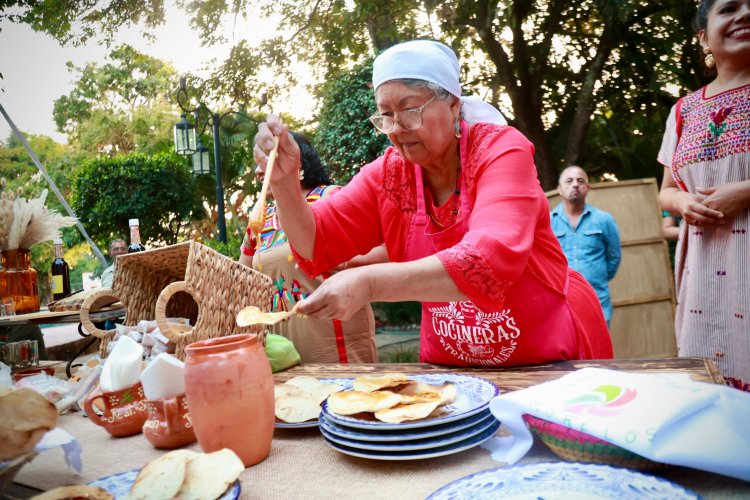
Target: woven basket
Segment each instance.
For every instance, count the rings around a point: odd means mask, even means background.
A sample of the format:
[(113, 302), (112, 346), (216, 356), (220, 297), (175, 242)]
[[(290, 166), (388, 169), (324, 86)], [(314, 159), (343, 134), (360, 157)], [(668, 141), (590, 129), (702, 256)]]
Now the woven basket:
[[(186, 345), (196, 341), (242, 333), (264, 334), (265, 327), (258, 325), (240, 328), (236, 326), (235, 318), (240, 309), (251, 305), (265, 309), (270, 303), (272, 295), (272, 280), (267, 276), (251, 269), (199, 243), (187, 242), (162, 248), (118, 256), (112, 290), (102, 290), (88, 297), (81, 307), (81, 322), (88, 332), (101, 339), (100, 352), (103, 356), (114, 332), (99, 329), (90, 321), (90, 312), (111, 302), (113, 298), (122, 302), (126, 309), (125, 325), (132, 326), (143, 320), (156, 320), (161, 332), (176, 344), (175, 356), (183, 360)], [(190, 318), (192, 329), (180, 329), (170, 326), (166, 320), (169, 316)]]
[(523, 418), (533, 433), (537, 435), (556, 455), (565, 460), (577, 462), (586, 462), (617, 466), (633, 469), (647, 471), (661, 470), (667, 468), (667, 464), (652, 461), (618, 446), (595, 437), (550, 421), (542, 420), (526, 413)]

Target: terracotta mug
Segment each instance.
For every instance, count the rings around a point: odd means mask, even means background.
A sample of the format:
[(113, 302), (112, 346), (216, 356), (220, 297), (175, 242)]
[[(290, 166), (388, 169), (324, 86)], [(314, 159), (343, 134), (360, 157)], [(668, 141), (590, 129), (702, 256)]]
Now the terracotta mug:
[(262, 461), (269, 455), (274, 428), (274, 385), (270, 364), (256, 334), (240, 334), (199, 341), (186, 346), (185, 383), (187, 401), (198, 441), (203, 451), (208, 453), (228, 447), (235, 452), (247, 468)]
[(156, 448), (167, 449), (179, 448), (195, 442), (196, 438), (188, 408), (185, 393), (176, 396), (154, 400), (149, 400), (145, 402), (148, 412), (148, 418), (143, 425), (143, 433), (147, 440)]
[[(97, 425), (101, 426), (113, 436), (118, 437), (128, 436), (140, 433), (148, 415), (143, 388), (140, 381), (133, 385), (113, 392), (103, 392), (99, 386), (89, 394), (84, 404), (88, 418)], [(104, 404), (104, 412), (101, 417), (94, 411), (93, 402), (100, 398)]]

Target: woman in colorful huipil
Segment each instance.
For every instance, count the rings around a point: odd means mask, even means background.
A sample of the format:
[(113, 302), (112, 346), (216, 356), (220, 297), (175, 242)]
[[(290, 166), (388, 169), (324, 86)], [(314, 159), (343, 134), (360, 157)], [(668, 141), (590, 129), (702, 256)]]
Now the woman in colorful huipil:
[[(368, 363), (377, 361), (377, 352), (374, 339), (374, 318), (370, 304), (363, 304), (348, 320), (305, 318), (295, 316), (272, 327), (272, 333), (284, 336), (293, 342), (303, 362), (312, 363)], [(304, 299), (321, 284), (328, 274), (310, 278), (300, 271), (292, 254), (284, 231), (280, 225), (275, 206), (270, 205), (267, 209), (264, 228), (260, 236), (260, 250), (256, 249), (256, 238), (249, 226), (242, 244), (240, 262), (266, 274), (273, 279), (274, 293), (270, 307), (272, 311), (290, 311), (298, 301)], [(301, 168), (298, 175), (300, 188), (304, 195), (306, 203), (312, 204), (335, 193), (340, 187), (332, 184), (317, 153), (305, 137), (297, 133), (291, 133), (301, 152)], [(257, 169), (257, 177), (262, 183), (263, 173)]]
[(694, 22), (707, 67), (716, 69), (716, 78), (703, 88), (680, 99), (670, 112), (659, 157), (666, 170), (660, 194), (661, 205), (674, 215), (683, 217), (676, 254), (675, 274), (677, 295), (676, 332), (679, 355), (711, 358), (716, 362), (728, 385), (750, 392), (750, 0), (702, 0)]
[(301, 268), (314, 276), (384, 243), (390, 261), (337, 272), (300, 305), (298, 311), (320, 318), (345, 318), (368, 301), (422, 301), (420, 360), (454, 366), (509, 366), (562, 360), (612, 357), (612, 344), (596, 294), (581, 275), (570, 269), (550, 226), (549, 205), (537, 177), (531, 143), (515, 129), (507, 126), (500, 113), (486, 102), (461, 96), (458, 59), (450, 48), (436, 41), (420, 40), (395, 45), (378, 56), (373, 65), (373, 85), (378, 112), (369, 119), (393, 144), (382, 156), (365, 167), (336, 195), (309, 207), (295, 179), (300, 163), (297, 147), (279, 118), (271, 115), (255, 137), (254, 157), (264, 169), (275, 135), (279, 137), (278, 157), (271, 179), (279, 215)]

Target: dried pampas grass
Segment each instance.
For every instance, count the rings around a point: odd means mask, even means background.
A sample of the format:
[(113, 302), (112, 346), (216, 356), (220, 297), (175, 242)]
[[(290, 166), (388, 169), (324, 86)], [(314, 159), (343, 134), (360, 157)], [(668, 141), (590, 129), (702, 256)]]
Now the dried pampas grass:
[[(0, 250), (5, 250), (22, 248), (29, 249), (34, 245), (41, 242), (60, 238), (60, 229), (77, 223), (75, 218), (64, 216), (55, 211), (48, 210), (45, 205), (48, 192), (46, 188), (39, 197), (28, 200), (22, 197), (23, 192), (19, 190), (18, 194), (4, 190), (0, 195)], [(0, 180), (0, 188), (5, 186)]]

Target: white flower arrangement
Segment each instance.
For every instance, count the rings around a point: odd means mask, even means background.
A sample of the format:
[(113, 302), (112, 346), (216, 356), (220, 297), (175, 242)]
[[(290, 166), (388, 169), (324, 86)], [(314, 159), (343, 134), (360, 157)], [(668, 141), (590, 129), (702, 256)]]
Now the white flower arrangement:
[(61, 215), (56, 211), (47, 209), (45, 203), (49, 190), (44, 190), (39, 197), (28, 200), (23, 197), (23, 189), (19, 188), (17, 193), (5, 189), (6, 181), (3, 177), (0, 181), (0, 231), (0, 251), (19, 249), (29, 249), (34, 245), (41, 242), (60, 238), (60, 229), (76, 224), (76, 218)]

